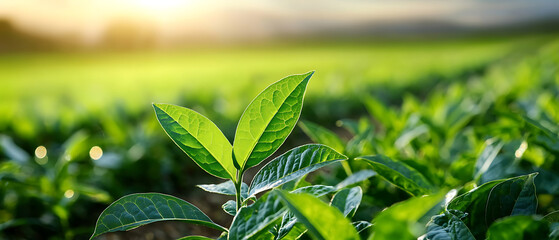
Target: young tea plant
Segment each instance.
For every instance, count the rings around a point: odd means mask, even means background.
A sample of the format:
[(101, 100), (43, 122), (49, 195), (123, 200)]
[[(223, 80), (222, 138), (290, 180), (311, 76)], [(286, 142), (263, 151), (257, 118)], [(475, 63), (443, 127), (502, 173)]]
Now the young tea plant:
[[(143, 193), (128, 195), (114, 202), (101, 213), (91, 239), (109, 232), (130, 230), (154, 222), (170, 220), (177, 220), (202, 225), (222, 231), (221, 239), (294, 239), (308, 231), (311, 236), (321, 239), (359, 239), (358, 232), (370, 226), (369, 222), (357, 222), (352, 225), (346, 217), (351, 217), (360, 203), (363, 191), (359, 187), (345, 188), (366, 178), (358, 176), (351, 177), (336, 186), (315, 185), (299, 184), (308, 173), (327, 165), (347, 159), (347, 157), (324, 145), (312, 144), (297, 147), (272, 160), (255, 175), (250, 185), (243, 183), (243, 175), (246, 170), (259, 164), (275, 152), (284, 142), (295, 126), (301, 113), (305, 90), (313, 72), (304, 74), (289, 76), (272, 84), (257, 96), (249, 105), (241, 116), (236, 131), (233, 146), (227, 139), (217, 126), (207, 118), (190, 109), (168, 104), (153, 104), (157, 118), (167, 134), (182, 150), (204, 170), (215, 177), (229, 180), (220, 184), (199, 185), (199, 187), (209, 192), (236, 196), (236, 201), (231, 200), (222, 205), (225, 212), (235, 216), (230, 227), (226, 228), (215, 223), (194, 205), (175, 197), (158, 193)], [(316, 198), (336, 191), (330, 206)], [(274, 190), (263, 194), (259, 199), (256, 195), (280, 186), (283, 190)], [(201, 236), (190, 236), (182, 239), (209, 239)], [(314, 211), (324, 213), (319, 218), (310, 216)]]

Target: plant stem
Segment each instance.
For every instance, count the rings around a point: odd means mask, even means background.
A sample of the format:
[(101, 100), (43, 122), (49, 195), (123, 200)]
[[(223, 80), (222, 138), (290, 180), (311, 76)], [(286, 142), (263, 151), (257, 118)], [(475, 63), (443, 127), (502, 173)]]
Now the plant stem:
[(352, 171), (350, 166), (348, 162), (346, 161), (342, 161), (341, 164), (347, 176), (348, 176), (352, 175)]
[(241, 207), (242, 203), (241, 194), (242, 182), (243, 172), (239, 170), (237, 170), (237, 181), (235, 182), (236, 194), (236, 209), (238, 212)]

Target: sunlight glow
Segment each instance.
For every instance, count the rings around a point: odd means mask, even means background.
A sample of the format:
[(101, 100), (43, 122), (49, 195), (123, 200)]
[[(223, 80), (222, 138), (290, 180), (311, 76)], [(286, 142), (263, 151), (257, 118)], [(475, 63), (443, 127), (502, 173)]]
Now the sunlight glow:
[(525, 141), (523, 141), (519, 147), (515, 152), (515, 157), (518, 158), (522, 157), (522, 156), (526, 150), (528, 146), (527, 142)]
[(43, 146), (38, 146), (35, 150), (35, 155), (36, 157), (41, 159), (45, 157), (46, 157), (47, 153), (47, 149)]
[(102, 149), (98, 146), (93, 146), (89, 152), (90, 157), (94, 160), (97, 160), (101, 158), (103, 154), (103, 153)]
[(64, 196), (67, 198), (72, 198), (74, 195), (74, 191), (70, 189), (66, 191), (65, 190)]
[(136, 6), (140, 8), (145, 11), (156, 11), (158, 12), (167, 11), (180, 7), (182, 7), (189, 3), (189, 1), (171, 0), (131, 0), (127, 3), (132, 6)]

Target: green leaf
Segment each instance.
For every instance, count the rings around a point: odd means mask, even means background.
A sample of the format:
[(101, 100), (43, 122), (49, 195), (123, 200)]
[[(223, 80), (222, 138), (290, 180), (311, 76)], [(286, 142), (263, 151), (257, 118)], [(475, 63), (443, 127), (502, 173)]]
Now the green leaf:
[(160, 221), (173, 220), (183, 221), (202, 225), (223, 231), (227, 231), (227, 229), (215, 223), (201, 211), (193, 205), (181, 199), (168, 195), (156, 193), (142, 193), (140, 194), (133, 194), (125, 196), (114, 202), (101, 213), (98, 220), (93, 234), (91, 239), (108, 232), (123, 231), (129, 230), (151, 223)]
[(497, 219), (513, 215), (530, 215), (535, 213), (537, 206), (537, 202), (534, 183), (534, 179), (537, 173), (529, 174), (513, 178), (493, 181), (489, 182), (455, 198), (448, 204), (447, 209), (457, 210), (468, 214), (462, 220), (468, 227), (476, 239), (484, 238), (488, 227)]
[[(220, 194), (225, 195), (235, 196), (236, 195), (236, 191), (234, 183), (230, 180), (219, 184), (204, 184), (198, 185), (196, 186), (208, 192)], [(244, 200), (248, 197), (248, 186), (244, 181), (241, 185), (241, 195)]]
[(253, 100), (246, 109), (240, 119), (237, 127), (233, 146), (236, 161), (238, 166), (243, 170), (251, 167), (257, 165), (276, 151), (283, 143), (294, 127), (298, 120), (302, 109), (303, 98), (306, 88), (313, 71), (305, 74), (289, 76), (274, 83), (268, 87)]
[(488, 144), (477, 161), (475, 167), (474, 179), (481, 184), (491, 181), (511, 177), (510, 173), (519, 172), (519, 171), (515, 165), (515, 160), (521, 157), (521, 154), (526, 150), (527, 144), (524, 140), (514, 140), (505, 144), (501, 141), (496, 141)]
[(250, 186), (249, 196), (252, 196), (256, 194), (281, 185), (285, 183), (298, 178), (306, 174), (324, 166), (338, 161), (347, 159), (345, 156), (326, 146), (318, 144), (310, 144), (294, 148), (266, 164), (254, 177)]
[(532, 126), (538, 131), (540, 131), (544, 134), (536, 134), (535, 141), (535, 142), (549, 150), (549, 151), (559, 153), (559, 134), (554, 132), (548, 128), (544, 126), (537, 121), (530, 118), (526, 116), (523, 116), (524, 120)]
[(335, 240), (350, 239), (360, 239), (360, 238), (356, 230), (348, 219), (343, 216), (337, 209), (329, 206), (317, 198), (307, 194), (293, 194), (277, 191), (284, 202), (292, 213), (297, 217), (298, 221), (304, 224), (315, 239), (331, 239)]
[(359, 124), (356, 120), (350, 119), (341, 119), (336, 122), (336, 126), (345, 128), (345, 129), (353, 135), (357, 135), (359, 132)]
[[(295, 239), (300, 239), (307, 231), (307, 229), (304, 224), (300, 223), (295, 221), (295, 223), (292, 227), (287, 230), (289, 231), (284, 233), (286, 234), (281, 235), (277, 235), (279, 236), (274, 239), (284, 239), (288, 240)], [(296, 219), (294, 216), (293, 217)]]
[(370, 123), (366, 123), (365, 127), (347, 143), (346, 150), (347, 155), (351, 157), (362, 156), (360, 155), (371, 153), (372, 149), (372, 143), (374, 140), (374, 131), (373, 127)]
[(490, 226), (487, 232), (487, 240), (499, 240), (503, 239), (512, 240), (535, 239), (548, 239), (550, 231), (548, 223), (532, 216), (512, 216), (497, 221)]
[(489, 168), (497, 156), (504, 144), (502, 141), (495, 141), (491, 142), (485, 141), (487, 142), (485, 147), (483, 151), (477, 160), (475, 165), (474, 174), (474, 179), (479, 179)]
[(222, 234), (215, 240), (227, 240), (228, 238), (228, 232), (222, 232)]
[(0, 150), (2, 150), (5, 155), (10, 159), (21, 164), (28, 162), (30, 158), (29, 154), (15, 144), (11, 137), (2, 134), (1, 136), (0, 134)]
[(313, 142), (326, 145), (331, 147), (335, 150), (339, 152), (345, 152), (345, 145), (343, 141), (333, 132), (325, 128), (311, 122), (307, 121), (299, 121), (299, 125), (305, 134), (310, 137)]
[(433, 192), (434, 188), (420, 172), (400, 161), (395, 161), (383, 155), (377, 155), (373, 156), (364, 156), (355, 159), (359, 160), (363, 160), (370, 164), (375, 172), (393, 184), (414, 196), (419, 196)]
[(358, 233), (360, 233), (365, 230), (368, 229), (373, 226), (370, 222), (364, 221), (359, 221), (355, 222), (352, 222), (352, 224)]
[(369, 95), (364, 95), (363, 102), (367, 110), (372, 117), (378, 121), (386, 128), (390, 128), (394, 123), (397, 118), (397, 114), (393, 109), (386, 106), (382, 102), (375, 98)]
[(236, 201), (232, 200), (230, 200), (228, 201), (222, 205), (222, 209), (228, 214), (232, 216), (235, 216), (237, 212), (236, 207)]
[(232, 147), (230, 143), (216, 125), (207, 118), (200, 114), (190, 109), (168, 104), (153, 104), (157, 118), (163, 128), (170, 138), (193, 160), (203, 169), (214, 176), (222, 178), (235, 180), (236, 173), (236, 169), (233, 164), (232, 155)]
[(301, 187), (290, 192), (293, 193), (305, 193), (310, 194), (314, 196), (319, 197), (324, 195), (335, 191), (336, 190), (335, 187), (323, 185), (310, 185), (312, 186)]
[[(281, 239), (289, 235), (294, 236), (294, 235), (298, 236), (303, 233), (306, 229), (303, 224), (299, 223), (297, 219), (293, 213), (288, 211), (283, 215), (281, 223), (279, 226), (278, 235), (277, 233), (276, 239)], [(303, 226), (296, 229), (293, 229), (298, 225), (302, 225)], [(298, 233), (293, 232), (293, 231), (297, 231), (297, 229), (299, 229)], [(288, 238), (286, 239), (290, 239), (292, 238)]]
[[(395, 141), (394, 144), (397, 149), (403, 149), (411, 143), (412, 141), (420, 136), (429, 132), (429, 128), (424, 124), (414, 124), (416, 125), (405, 127), (407, 128), (403, 129), (399, 136)], [(411, 118), (407, 120), (409, 121), (416, 118)]]
[(549, 239), (552, 240), (559, 240), (559, 222), (552, 222), (550, 226), (550, 230)]
[(229, 231), (229, 239), (255, 239), (268, 231), (265, 231), (275, 223), (279, 223), (280, 218), (286, 211), (285, 207), (274, 191), (269, 193), (265, 194), (250, 206), (242, 207), (234, 218)]
[(550, 223), (559, 222), (559, 210), (552, 212), (544, 216), (543, 219), (549, 222)]
[(342, 212), (344, 216), (348, 217), (352, 217), (355, 213), (361, 202), (362, 196), (363, 195), (361, 187), (355, 187), (348, 189), (344, 189), (335, 194), (331, 201), (330, 205), (336, 207)]
[(427, 225), (427, 232), (425, 236), (425, 240), (444, 240), (448, 239), (471, 240), (476, 240), (472, 234), (463, 221), (459, 218), (464, 216), (464, 214), (457, 211), (454, 212), (458, 212), (459, 217), (449, 212), (439, 215), (433, 217)]
[(367, 170), (362, 170), (354, 173), (336, 185), (336, 189), (339, 190), (352, 185), (363, 181), (371, 177), (376, 175), (376, 172), (366, 169)]
[(428, 196), (411, 198), (405, 201), (397, 203), (380, 213), (377, 217), (373, 219), (374, 229), (374, 233), (368, 238), (373, 240), (380, 239), (400, 239), (398, 240), (416, 239), (423, 234), (425, 229), (423, 225), (417, 222), (422, 218), (433, 208), (437, 206), (445, 196), (442, 194)]

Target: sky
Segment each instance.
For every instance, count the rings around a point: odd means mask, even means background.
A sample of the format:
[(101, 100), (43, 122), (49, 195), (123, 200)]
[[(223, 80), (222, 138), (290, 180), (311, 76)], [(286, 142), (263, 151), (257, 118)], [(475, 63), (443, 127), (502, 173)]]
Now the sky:
[(291, 0), (274, 1), (246, 0), (231, 1), (219, 0), (0, 0), (0, 19), (7, 19), (18, 29), (24, 32), (52, 39), (59, 39), (69, 36), (76, 37), (80, 43), (94, 45), (99, 42), (114, 22), (122, 22), (155, 35), (158, 43), (164, 45), (189, 40), (214, 41), (218, 42), (262, 40), (286, 37), (293, 37), (322, 34), (326, 33), (355, 35), (373, 33), (377, 34), (416, 31), (435, 31), (456, 28), (485, 28), (507, 26), (532, 21), (559, 20), (559, 4), (553, 0), (544, 0), (522, 1), (518, 0), (472, 1), (453, 0), (449, 1), (428, 0), (424, 1), (415, 1), (401, 0), (396, 1), (334, 0), (307, 0), (303, 1)]

